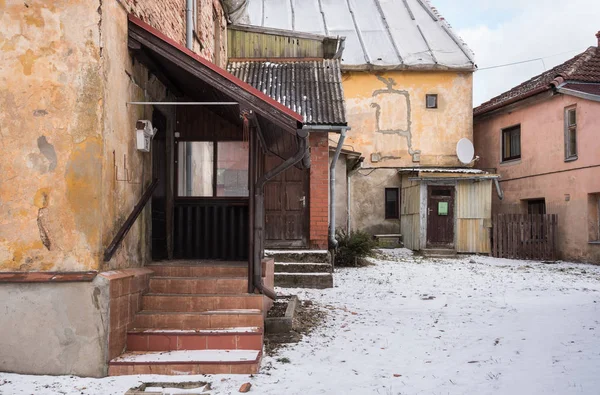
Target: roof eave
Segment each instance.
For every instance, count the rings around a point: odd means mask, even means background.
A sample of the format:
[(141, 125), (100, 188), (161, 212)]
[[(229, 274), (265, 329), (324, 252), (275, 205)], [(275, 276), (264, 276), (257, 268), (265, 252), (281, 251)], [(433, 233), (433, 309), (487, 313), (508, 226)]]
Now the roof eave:
[(441, 71), (464, 72), (475, 72), (477, 68), (476, 64), (466, 65), (461, 65), (457, 66), (453, 65), (431, 64), (408, 65), (406, 64), (382, 65), (368, 64), (362, 64), (352, 65), (341, 63), (341, 72), (356, 71), (374, 72), (381, 71)]
[(512, 98), (502, 102), (478, 110), (481, 106), (475, 108), (473, 112), (474, 117), (480, 116), (499, 109), (526, 99), (547, 91), (549, 91), (554, 87), (551, 85), (544, 85), (546, 86), (539, 87), (524, 94), (516, 96)]

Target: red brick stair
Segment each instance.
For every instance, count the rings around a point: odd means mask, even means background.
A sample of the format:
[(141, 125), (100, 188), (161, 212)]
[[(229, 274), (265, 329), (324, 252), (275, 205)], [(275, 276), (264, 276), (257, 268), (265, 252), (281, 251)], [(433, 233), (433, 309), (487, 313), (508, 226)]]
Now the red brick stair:
[(263, 342), (264, 320), (263, 310), (264, 296), (247, 293), (247, 262), (217, 263), (178, 262), (162, 264), (153, 264), (148, 266), (154, 273), (149, 282), (149, 292), (142, 296), (142, 310), (137, 313), (127, 335), (127, 348), (125, 353), (109, 363), (109, 375), (146, 374), (183, 374), (258, 373)]

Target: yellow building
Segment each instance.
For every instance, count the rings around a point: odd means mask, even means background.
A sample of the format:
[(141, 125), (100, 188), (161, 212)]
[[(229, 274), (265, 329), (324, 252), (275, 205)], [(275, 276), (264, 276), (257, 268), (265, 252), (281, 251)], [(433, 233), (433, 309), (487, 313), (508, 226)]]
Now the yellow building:
[[(453, 252), (490, 253), (491, 202), (492, 184), (495, 175), (473, 169), (474, 155), (468, 151), (473, 145), (463, 140), (467, 149), (460, 161), (457, 152), (457, 143), (462, 139), (472, 140), (473, 128), (472, 96), (473, 72), (477, 69), (471, 51), (429, 3), (416, 0), (395, 0), (364, 2), (349, 2), (342, 0), (323, 2), (281, 2), (277, 8), (265, 0), (249, 0), (248, 12), (250, 24), (334, 37), (343, 36), (345, 41), (340, 51), (348, 126), (352, 129), (346, 133), (341, 161), (348, 157), (348, 152), (360, 153), (363, 162), (340, 166), (346, 170), (345, 177), (338, 168), (335, 189), (335, 227), (366, 231), (382, 239), (402, 238), (406, 247), (413, 249), (444, 248)], [(336, 146), (338, 137), (330, 135), (330, 146)]]

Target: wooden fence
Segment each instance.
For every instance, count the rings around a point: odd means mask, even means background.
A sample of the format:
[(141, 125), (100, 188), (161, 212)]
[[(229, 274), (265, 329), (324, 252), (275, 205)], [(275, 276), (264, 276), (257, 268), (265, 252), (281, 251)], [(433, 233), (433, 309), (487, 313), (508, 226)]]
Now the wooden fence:
[(557, 234), (558, 216), (555, 214), (549, 214), (545, 215), (539, 214), (498, 214), (493, 217), (492, 230), (492, 256), (502, 258), (537, 260), (557, 260)]

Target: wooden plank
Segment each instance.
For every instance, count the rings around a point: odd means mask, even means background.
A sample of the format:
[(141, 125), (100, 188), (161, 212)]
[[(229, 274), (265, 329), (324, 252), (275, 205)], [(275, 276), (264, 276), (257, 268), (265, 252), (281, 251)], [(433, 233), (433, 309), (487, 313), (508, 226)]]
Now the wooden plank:
[(497, 215), (493, 217), (492, 222), (492, 256), (497, 257), (498, 257), (497, 242), (498, 244), (498, 226)]
[(498, 257), (503, 258), (504, 256), (504, 250), (503, 246), (504, 238), (504, 226), (503, 215), (499, 214), (501, 215), (498, 215)]

